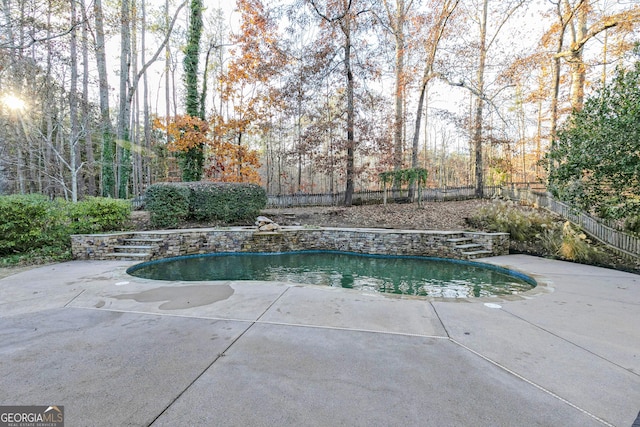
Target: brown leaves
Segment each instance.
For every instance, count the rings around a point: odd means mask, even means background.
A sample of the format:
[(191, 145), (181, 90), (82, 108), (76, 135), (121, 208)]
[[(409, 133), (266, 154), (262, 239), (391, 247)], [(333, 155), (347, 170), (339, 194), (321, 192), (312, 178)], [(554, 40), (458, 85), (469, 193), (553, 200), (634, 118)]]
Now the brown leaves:
[(190, 149), (208, 144), (207, 133), (209, 129), (209, 124), (205, 121), (199, 118), (181, 114), (167, 124), (157, 118), (154, 122), (154, 127), (163, 131), (169, 135), (170, 142), (168, 148), (171, 151), (187, 152)]
[(223, 126), (218, 122), (212, 128), (208, 122), (192, 116), (183, 115), (178, 116), (167, 124), (158, 118), (154, 122), (154, 128), (164, 131), (169, 135), (169, 141), (168, 150), (176, 152), (186, 152), (193, 148), (205, 146), (210, 154), (205, 171), (207, 178), (214, 181), (229, 182), (239, 182), (260, 183), (260, 177), (258, 171), (260, 164), (258, 152), (242, 145), (229, 142), (226, 137), (236, 129), (237, 123), (227, 124)]

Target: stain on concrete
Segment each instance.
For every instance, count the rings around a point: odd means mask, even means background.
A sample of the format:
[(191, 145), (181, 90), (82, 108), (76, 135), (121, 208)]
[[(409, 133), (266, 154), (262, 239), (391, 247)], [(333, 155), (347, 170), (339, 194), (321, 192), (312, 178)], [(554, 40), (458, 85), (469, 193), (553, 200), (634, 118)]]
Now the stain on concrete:
[(190, 285), (188, 286), (166, 286), (150, 289), (142, 292), (136, 293), (118, 295), (112, 296), (118, 300), (127, 299), (132, 299), (138, 302), (165, 302), (159, 306), (160, 309), (167, 310), (183, 309), (208, 305), (220, 301), (228, 299), (234, 293), (234, 289), (228, 285)]

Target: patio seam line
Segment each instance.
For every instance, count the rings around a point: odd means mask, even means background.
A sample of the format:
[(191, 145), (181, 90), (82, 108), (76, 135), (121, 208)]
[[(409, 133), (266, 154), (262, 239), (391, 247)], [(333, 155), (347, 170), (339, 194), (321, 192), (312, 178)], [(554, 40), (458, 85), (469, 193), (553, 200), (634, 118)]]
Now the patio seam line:
[(432, 308), (445, 333), (447, 338), (451, 339), (451, 336), (449, 332), (439, 314), (437, 309), (433, 303), (433, 301), (429, 301), (429, 304)]
[(85, 292), (86, 289), (82, 289), (77, 295), (72, 298), (66, 303), (64, 304), (63, 308), (66, 308)]
[(543, 392), (565, 404), (575, 409), (607, 427), (616, 427), (614, 425), (593, 414), (571, 402), (557, 394), (546, 388), (508, 368), (507, 367), (476, 351), (452, 338), (448, 338), (451, 342), (479, 357), (502, 370), (510, 374)]
[(106, 308), (84, 307), (67, 307), (71, 309), (102, 311), (143, 315), (173, 317), (189, 319), (223, 321), (234, 322), (291, 327), (302, 327), (314, 329), (336, 330), (341, 331), (382, 334), (401, 336), (425, 338), (444, 339), (450, 339), (450, 337), (443, 335), (431, 335), (415, 333), (410, 333), (367, 329), (332, 326), (326, 326), (320, 325), (291, 323), (262, 320), (256, 320), (216, 317), (190, 316), (181, 314), (161, 313), (127, 310), (122, 310)]
[(520, 316), (513, 313), (504, 308), (500, 309), (510, 315), (530, 325), (563, 341), (604, 361), (614, 366), (634, 375), (640, 377), (640, 373), (635, 372), (607, 358), (596, 353), (557, 334)]
[(257, 318), (254, 322), (254, 325), (256, 322), (260, 322), (260, 319), (278, 302), (291, 288), (290, 286), (286, 286), (285, 288), (272, 302)]
[(250, 330), (255, 324), (257, 320), (261, 317), (289, 290), (288, 286), (283, 292), (281, 292), (260, 316), (243, 330), (230, 344), (219, 353), (216, 356), (211, 363), (207, 366), (173, 399), (170, 402), (149, 424), (150, 427), (185, 393), (222, 357), (226, 356), (226, 352)]
[(210, 364), (205, 367), (178, 395), (174, 397), (164, 409), (147, 425), (152, 426), (174, 403), (178, 400), (216, 363), (220, 358), (225, 356), (225, 352), (239, 340), (253, 325), (253, 323), (245, 328), (226, 348), (217, 354)]

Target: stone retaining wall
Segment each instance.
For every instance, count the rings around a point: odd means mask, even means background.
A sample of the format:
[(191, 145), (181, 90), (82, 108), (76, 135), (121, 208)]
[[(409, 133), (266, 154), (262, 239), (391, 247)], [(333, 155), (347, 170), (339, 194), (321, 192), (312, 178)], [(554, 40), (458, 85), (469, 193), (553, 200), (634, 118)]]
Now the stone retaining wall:
[(223, 229), (203, 229), (156, 231), (120, 233), (97, 235), (72, 235), (72, 250), (74, 259), (93, 260), (116, 259), (117, 255), (115, 247), (124, 245), (132, 239), (162, 240), (151, 245), (148, 256), (141, 260), (156, 259), (186, 255), (225, 252), (279, 252), (309, 250), (334, 250), (363, 253), (425, 256), (465, 259), (474, 258), (465, 254), (452, 239), (471, 238), (473, 243), (480, 243), (486, 251), (491, 251), (481, 256), (494, 256), (507, 254), (509, 246), (509, 235), (505, 233), (493, 233), (450, 231), (329, 228), (285, 227), (279, 232), (261, 233), (252, 227), (236, 227)]

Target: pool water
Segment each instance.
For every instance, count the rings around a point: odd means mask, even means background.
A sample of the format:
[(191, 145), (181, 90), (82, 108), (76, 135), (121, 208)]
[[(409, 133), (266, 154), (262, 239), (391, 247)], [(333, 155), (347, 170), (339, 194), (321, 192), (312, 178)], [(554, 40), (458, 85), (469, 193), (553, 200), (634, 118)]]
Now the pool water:
[(283, 253), (222, 253), (174, 258), (143, 263), (130, 268), (127, 272), (133, 276), (151, 279), (178, 281), (207, 281), (234, 280), (273, 281), (320, 285), (386, 293), (449, 298), (466, 298), (513, 295), (528, 291), (535, 286), (535, 281), (527, 276), (503, 268), (472, 262), (434, 258), (372, 255), (329, 251), (307, 251)]

